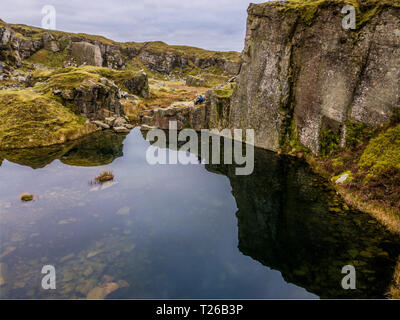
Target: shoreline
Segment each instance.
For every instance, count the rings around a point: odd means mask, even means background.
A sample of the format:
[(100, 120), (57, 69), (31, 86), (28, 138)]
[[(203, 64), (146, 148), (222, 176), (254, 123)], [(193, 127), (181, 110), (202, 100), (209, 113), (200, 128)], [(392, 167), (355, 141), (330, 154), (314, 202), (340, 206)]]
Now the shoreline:
[(327, 181), (341, 197), (346, 204), (360, 211), (369, 215), (380, 223), (393, 234), (400, 235), (400, 210), (396, 211), (386, 207), (377, 201), (371, 200), (366, 201), (361, 198), (361, 194), (353, 191), (346, 187), (345, 185), (333, 182), (332, 179), (334, 175), (323, 168), (317, 158), (310, 156), (305, 156), (305, 160), (314, 172), (326, 179)]

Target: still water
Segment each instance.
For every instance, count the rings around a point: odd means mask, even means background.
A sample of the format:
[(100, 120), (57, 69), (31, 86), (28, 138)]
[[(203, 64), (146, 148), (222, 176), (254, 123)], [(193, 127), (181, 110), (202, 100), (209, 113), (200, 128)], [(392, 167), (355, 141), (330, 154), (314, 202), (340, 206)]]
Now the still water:
[[(50, 148), (0, 153), (0, 298), (70, 299), (93, 298), (259, 298), (263, 299), (300, 298), (384, 298), (391, 283), (396, 261), (400, 253), (400, 241), (367, 215), (348, 208), (327, 185), (302, 162), (257, 149), (255, 156), (255, 170), (251, 176), (235, 176), (235, 165), (149, 165), (145, 157), (149, 142), (144, 139), (141, 131), (137, 127), (127, 136), (104, 132), (67, 145)], [(343, 290), (341, 286), (341, 268), (346, 265), (354, 265), (357, 271), (357, 290)], [(53, 265), (56, 271), (56, 290), (44, 290), (41, 286), (43, 265)], [(93, 186), (88, 182), (105, 169), (112, 170), (115, 176), (114, 182)], [(25, 192), (35, 194), (35, 201), (23, 204), (18, 197)]]

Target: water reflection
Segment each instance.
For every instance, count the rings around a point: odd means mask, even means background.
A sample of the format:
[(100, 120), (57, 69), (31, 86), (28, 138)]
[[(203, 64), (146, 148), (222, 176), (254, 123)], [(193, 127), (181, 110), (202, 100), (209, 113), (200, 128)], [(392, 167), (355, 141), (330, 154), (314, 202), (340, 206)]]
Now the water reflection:
[[(392, 281), (397, 258), (400, 253), (400, 240), (392, 235), (368, 215), (349, 208), (329, 185), (320, 177), (316, 175), (306, 163), (286, 156), (279, 156), (266, 150), (255, 148), (255, 169), (251, 176), (236, 176), (235, 165), (206, 165), (206, 169), (211, 172), (224, 175), (229, 178), (238, 209), (237, 213), (239, 233), (239, 249), (242, 253), (251, 257), (264, 265), (281, 272), (286, 281), (293, 283), (323, 298), (384, 298), (388, 292)], [(341, 281), (345, 275), (340, 272), (345, 265), (355, 266), (357, 273), (357, 290), (342, 290)], [(186, 142), (179, 142), (178, 145), (168, 144), (171, 149), (178, 150)], [(221, 139), (221, 164), (223, 161), (223, 139)], [(200, 154), (194, 155), (201, 161)], [(202, 150), (200, 141), (198, 150)]]
[[(400, 243), (368, 216), (350, 209), (303, 163), (262, 150), (256, 150), (255, 172), (250, 176), (235, 176), (235, 165), (207, 165), (177, 166), (149, 166), (143, 157), (149, 144), (137, 129), (127, 136), (104, 132), (64, 146), (35, 150), (21, 150), (15, 153), (1, 153), (0, 158), (6, 159), (0, 169), (0, 297), (5, 298), (312, 298), (316, 295), (325, 298), (383, 298), (390, 285), (396, 260), (400, 252)], [(41, 267), (45, 264), (54, 264), (57, 271), (57, 290), (50, 292), (40, 289)], [(357, 291), (344, 291), (340, 286), (342, 266), (353, 264), (357, 270)], [(116, 177), (115, 184), (96, 188), (87, 184), (103, 167), (112, 168)], [(35, 202), (24, 204), (19, 201), (18, 193), (32, 188), (39, 195)], [(19, 165), (42, 169), (34, 170)]]
[(126, 134), (116, 134), (110, 131), (92, 133), (91, 135), (75, 141), (71, 141), (65, 144), (39, 148), (31, 148), (6, 151), (0, 151), (0, 167), (4, 158), (11, 162), (25, 166), (28, 166), (34, 169), (43, 168), (53, 162), (54, 160), (59, 159), (66, 164), (76, 166), (98, 166), (110, 164), (117, 158), (123, 156), (123, 142), (126, 138)]
[[(350, 209), (330, 188), (303, 163), (283, 157), (279, 157), (264, 150), (256, 150), (256, 161), (254, 174), (250, 177), (235, 176), (232, 166), (207, 167), (212, 171), (216, 171), (229, 177), (238, 208), (237, 214), (239, 230), (239, 249), (245, 254), (274, 269), (280, 270), (286, 281), (298, 285), (323, 298), (383, 298), (391, 282), (396, 261), (400, 251), (399, 242), (367, 215)], [(340, 285), (343, 275), (341, 271), (344, 265), (354, 265), (357, 272), (357, 290), (343, 290)]]

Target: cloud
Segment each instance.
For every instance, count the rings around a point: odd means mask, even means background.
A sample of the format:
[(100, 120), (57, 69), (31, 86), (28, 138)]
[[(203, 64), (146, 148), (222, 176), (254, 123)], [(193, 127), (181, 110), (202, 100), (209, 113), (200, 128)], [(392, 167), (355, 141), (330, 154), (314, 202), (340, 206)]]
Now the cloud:
[[(2, 0), (2, 7), (0, 18), (9, 23), (19, 23), (41, 27), (41, 10), (44, 5), (52, 5), (56, 8), (57, 16), (57, 29), (69, 32), (81, 32), (91, 34), (99, 34), (117, 41), (135, 41), (139, 42), (160, 40), (172, 44), (189, 45), (214, 50), (232, 50), (241, 51), (244, 44), (248, 0), (192, 0), (188, 1), (178, 0), (88, 0)], [(253, 0), (252, 2), (266, 2)]]

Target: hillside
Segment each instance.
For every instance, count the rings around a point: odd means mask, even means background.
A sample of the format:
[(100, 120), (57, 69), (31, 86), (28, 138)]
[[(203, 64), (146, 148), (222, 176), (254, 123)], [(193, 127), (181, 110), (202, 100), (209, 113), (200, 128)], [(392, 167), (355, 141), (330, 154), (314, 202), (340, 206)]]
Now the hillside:
[(167, 106), (176, 101), (193, 101), (198, 93), (204, 93), (206, 89), (223, 84), (238, 73), (240, 66), (240, 54), (236, 52), (218, 52), (183, 46), (170, 46), (162, 42), (129, 43), (119, 43), (100, 36), (52, 31), (24, 25), (7, 24), (0, 19), (0, 112), (2, 116), (0, 123), (0, 149), (9, 149), (46, 146), (72, 140), (97, 130), (113, 128), (116, 132), (127, 133), (133, 126), (128, 121), (139, 121), (142, 110), (154, 107)]
[(204, 73), (210, 73), (230, 77), (237, 74), (240, 64), (240, 54), (236, 52), (219, 52), (184, 46), (171, 46), (161, 42), (151, 42), (139, 43), (133, 42), (119, 43), (101, 36), (84, 34), (80, 33), (76, 34), (49, 30), (23, 25), (7, 24), (1, 20), (0, 25), (0, 34), (2, 48), (7, 45), (11, 52), (4, 53), (1, 60), (11, 65), (20, 65), (25, 58), (30, 62), (44, 65), (50, 67), (61, 67), (66, 64), (79, 65), (85, 62), (89, 64), (116, 69), (128, 69), (137, 70), (144, 69), (149, 73), (154, 73), (158, 75), (168, 75), (182, 77), (189, 75), (198, 75)]

